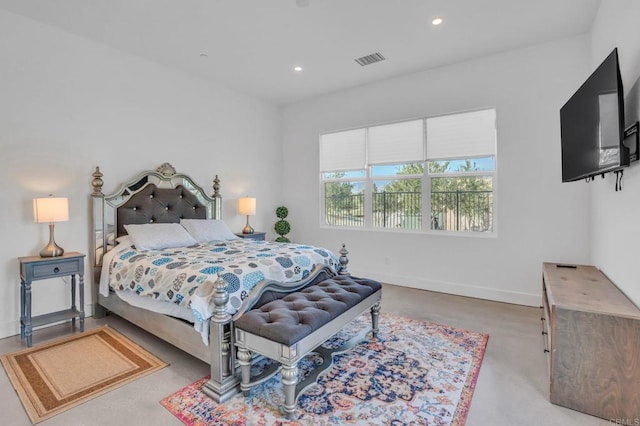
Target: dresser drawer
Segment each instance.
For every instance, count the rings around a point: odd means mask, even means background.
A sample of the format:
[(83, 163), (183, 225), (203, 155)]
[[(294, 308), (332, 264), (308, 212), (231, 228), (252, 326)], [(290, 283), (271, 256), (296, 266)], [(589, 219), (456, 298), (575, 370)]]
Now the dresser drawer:
[(80, 261), (83, 259), (71, 259), (67, 261), (58, 261), (51, 263), (33, 265), (32, 272), (33, 279), (40, 279), (46, 277), (65, 276), (79, 273), (80, 269)]

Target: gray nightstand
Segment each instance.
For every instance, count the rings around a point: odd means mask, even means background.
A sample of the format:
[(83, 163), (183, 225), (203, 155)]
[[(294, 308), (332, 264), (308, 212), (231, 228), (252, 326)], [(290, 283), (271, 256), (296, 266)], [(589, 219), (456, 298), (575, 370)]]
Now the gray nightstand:
[[(19, 257), (21, 285), (20, 293), (21, 311), (20, 323), (21, 329), (21, 339), (27, 338), (27, 347), (32, 347), (32, 328), (46, 324), (71, 319), (74, 326), (76, 317), (80, 319), (80, 332), (84, 331), (84, 261), (85, 255), (77, 252), (71, 252), (58, 257), (52, 257), (44, 258), (39, 256)], [(31, 285), (32, 281), (58, 277), (71, 276), (71, 308), (64, 310), (34, 317), (31, 314)], [(76, 308), (76, 274), (79, 278), (79, 306)]]
[(235, 233), (235, 235), (241, 238), (257, 240), (261, 241), (265, 240), (266, 232), (254, 232), (253, 234), (249, 234)]

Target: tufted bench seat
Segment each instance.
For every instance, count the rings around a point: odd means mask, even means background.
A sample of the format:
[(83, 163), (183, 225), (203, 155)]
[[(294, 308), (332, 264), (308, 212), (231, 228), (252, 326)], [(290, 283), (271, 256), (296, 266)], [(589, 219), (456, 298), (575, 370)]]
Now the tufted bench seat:
[[(248, 389), (264, 380), (252, 380), (250, 376), (252, 353), (258, 353), (280, 363), (282, 367), (282, 379), (285, 397), (284, 412), (291, 420), (294, 416), (297, 397), (302, 390), (311, 383), (299, 384), (297, 362), (312, 351), (331, 358), (332, 353), (344, 352), (343, 348), (331, 351), (316, 348), (336, 333), (345, 325), (365, 311), (370, 308), (372, 317), (372, 330), (375, 337), (378, 330), (377, 324), (381, 291), (381, 284), (374, 280), (352, 277), (348, 275), (339, 275), (334, 277), (327, 278), (304, 289), (284, 296), (247, 311), (235, 321), (235, 343), (238, 349), (237, 354), (242, 376), (241, 389), (246, 393)], [(322, 370), (330, 366), (332, 362), (325, 362), (318, 370)], [(312, 375), (313, 381), (321, 371), (317, 371)], [(348, 342), (348, 347), (352, 347), (356, 342)]]

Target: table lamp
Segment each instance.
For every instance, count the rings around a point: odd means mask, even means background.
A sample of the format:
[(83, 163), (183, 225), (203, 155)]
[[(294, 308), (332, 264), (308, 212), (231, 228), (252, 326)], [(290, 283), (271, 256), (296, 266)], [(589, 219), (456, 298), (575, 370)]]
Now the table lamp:
[(246, 197), (239, 199), (238, 210), (240, 215), (247, 215), (247, 221), (245, 226), (242, 231), (243, 234), (253, 234), (254, 232), (253, 228), (250, 225), (249, 220), (249, 216), (256, 215), (256, 198)]
[(40, 257), (55, 257), (63, 255), (64, 249), (57, 245), (54, 238), (54, 222), (69, 221), (68, 206), (68, 198), (54, 197), (50, 196), (45, 198), (37, 198), (33, 200), (34, 220), (37, 223), (49, 223), (50, 238), (48, 243), (40, 252)]

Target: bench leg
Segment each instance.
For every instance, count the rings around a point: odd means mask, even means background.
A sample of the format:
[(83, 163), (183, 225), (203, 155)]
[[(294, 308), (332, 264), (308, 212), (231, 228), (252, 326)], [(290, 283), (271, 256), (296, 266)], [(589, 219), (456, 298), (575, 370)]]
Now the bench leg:
[(284, 413), (289, 420), (294, 420), (296, 408), (296, 399), (295, 390), (298, 379), (298, 368), (296, 363), (292, 366), (282, 365), (282, 371), (281, 371), (284, 395), (285, 396), (284, 407)]
[(237, 353), (238, 364), (240, 365), (241, 375), (241, 390), (246, 397), (250, 388), (249, 384), (250, 382), (250, 375), (252, 355), (251, 351), (242, 348), (238, 348)]
[(378, 330), (379, 332), (378, 326), (379, 318), (380, 304), (379, 302), (374, 305), (370, 308), (371, 313), (372, 327), (372, 334), (375, 339), (378, 335)]

